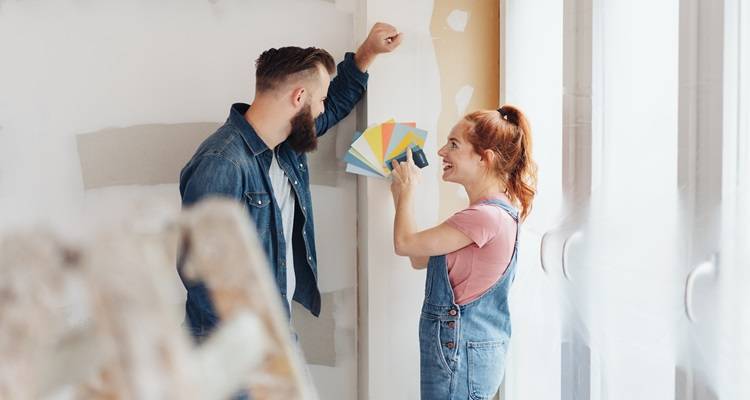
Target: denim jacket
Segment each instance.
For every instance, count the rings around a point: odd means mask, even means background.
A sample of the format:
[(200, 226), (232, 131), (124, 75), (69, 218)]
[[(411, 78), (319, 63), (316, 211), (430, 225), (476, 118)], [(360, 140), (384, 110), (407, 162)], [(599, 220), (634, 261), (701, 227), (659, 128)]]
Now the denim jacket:
[[(321, 298), (317, 282), (317, 263), (309, 173), (306, 155), (293, 151), (285, 141), (275, 149), (280, 166), (289, 178), (296, 200), (293, 234), (293, 266), (286, 266), (286, 247), (282, 227), (280, 210), (274, 198), (269, 173), (273, 150), (268, 148), (244, 117), (250, 105), (239, 103), (232, 105), (227, 122), (204, 141), (182, 171), (180, 177), (180, 190), (183, 208), (189, 206), (208, 196), (220, 196), (229, 197), (243, 203), (248, 212), (248, 223), (252, 223), (256, 228), (284, 304), (290, 309), (286, 296), (286, 267), (294, 267), (297, 283), (293, 298), (316, 316), (320, 314)], [(344, 60), (337, 67), (337, 74), (330, 84), (325, 106), (325, 112), (316, 119), (316, 128), (319, 136), (347, 116), (364, 94), (369, 74), (360, 71), (354, 62), (354, 53), (347, 53)], [(206, 287), (202, 283), (188, 280), (180, 274), (187, 291), (186, 315), (192, 334), (197, 337), (208, 335), (218, 321)]]

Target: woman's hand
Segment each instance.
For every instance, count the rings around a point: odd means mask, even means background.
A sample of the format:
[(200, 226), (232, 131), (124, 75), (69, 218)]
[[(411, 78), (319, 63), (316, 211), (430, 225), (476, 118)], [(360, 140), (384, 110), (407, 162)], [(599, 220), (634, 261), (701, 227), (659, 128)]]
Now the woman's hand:
[(399, 163), (395, 160), (392, 160), (392, 167), (393, 165), (392, 176), (391, 190), (395, 204), (399, 199), (403, 195), (411, 195), (415, 186), (421, 179), (421, 170), (414, 164), (412, 152), (411, 148), (407, 148), (407, 161)]

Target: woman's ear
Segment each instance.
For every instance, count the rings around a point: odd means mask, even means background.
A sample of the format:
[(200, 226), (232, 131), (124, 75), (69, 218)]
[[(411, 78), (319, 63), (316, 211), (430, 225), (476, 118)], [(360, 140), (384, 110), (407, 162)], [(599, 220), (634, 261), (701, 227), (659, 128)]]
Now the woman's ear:
[(495, 158), (497, 155), (491, 150), (488, 149), (481, 152), (481, 160), (488, 167), (494, 164)]

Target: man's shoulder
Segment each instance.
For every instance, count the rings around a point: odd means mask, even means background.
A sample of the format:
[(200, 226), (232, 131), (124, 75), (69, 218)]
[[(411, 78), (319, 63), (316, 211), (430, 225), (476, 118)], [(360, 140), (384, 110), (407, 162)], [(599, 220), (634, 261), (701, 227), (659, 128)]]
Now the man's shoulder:
[(225, 123), (203, 141), (197, 150), (193, 158), (194, 159), (205, 157), (218, 157), (223, 158), (239, 166), (245, 164), (248, 158), (253, 156), (246, 149), (245, 143), (232, 125), (228, 123)]

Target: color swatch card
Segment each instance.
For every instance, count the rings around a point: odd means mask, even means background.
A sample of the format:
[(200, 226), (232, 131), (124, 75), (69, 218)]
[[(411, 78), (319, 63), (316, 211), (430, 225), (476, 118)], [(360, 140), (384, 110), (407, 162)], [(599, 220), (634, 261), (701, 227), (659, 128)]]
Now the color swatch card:
[[(408, 147), (415, 151), (423, 150), (427, 136), (427, 131), (417, 128), (415, 123), (397, 123), (392, 119), (387, 122), (371, 126), (364, 131), (355, 133), (354, 139), (344, 159), (347, 164), (346, 171), (352, 173), (366, 176), (384, 178), (390, 176), (391, 172), (389, 165), (390, 161), (399, 157), (403, 158)], [(422, 152), (420, 167), (426, 166), (427, 162)]]

